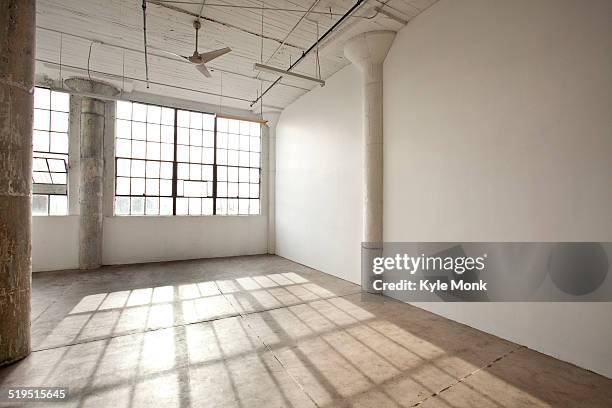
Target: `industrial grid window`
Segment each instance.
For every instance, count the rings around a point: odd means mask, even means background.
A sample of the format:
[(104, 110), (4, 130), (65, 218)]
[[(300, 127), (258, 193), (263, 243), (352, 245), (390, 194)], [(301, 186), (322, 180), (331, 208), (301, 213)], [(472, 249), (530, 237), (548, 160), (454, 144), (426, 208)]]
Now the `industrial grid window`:
[(36, 86), (34, 96), (33, 154), (33, 177), (32, 215), (66, 215), (68, 208), (67, 188), (68, 158), (69, 103), (70, 97), (68, 93), (54, 91)]
[(115, 191), (115, 215), (259, 215), (260, 163), (261, 138), (260, 123), (219, 117), (211, 114), (118, 100), (116, 114), (116, 137), (115, 154), (116, 168)]

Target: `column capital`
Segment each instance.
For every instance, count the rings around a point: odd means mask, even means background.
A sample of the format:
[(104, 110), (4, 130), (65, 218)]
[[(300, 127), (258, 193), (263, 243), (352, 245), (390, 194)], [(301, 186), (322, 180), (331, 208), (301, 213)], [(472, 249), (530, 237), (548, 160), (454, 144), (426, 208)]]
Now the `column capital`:
[(99, 80), (92, 80), (87, 78), (73, 77), (74, 78), (69, 78), (64, 81), (65, 85), (70, 89), (76, 92), (89, 95), (94, 99), (97, 94), (101, 97), (112, 97), (117, 96), (120, 92), (117, 88), (110, 84)]
[(344, 54), (346, 58), (361, 69), (363, 69), (370, 65), (377, 64), (381, 64), (384, 60), (394, 40), (396, 32), (388, 30), (382, 30), (378, 31), (372, 31), (359, 34), (347, 41), (344, 48)]

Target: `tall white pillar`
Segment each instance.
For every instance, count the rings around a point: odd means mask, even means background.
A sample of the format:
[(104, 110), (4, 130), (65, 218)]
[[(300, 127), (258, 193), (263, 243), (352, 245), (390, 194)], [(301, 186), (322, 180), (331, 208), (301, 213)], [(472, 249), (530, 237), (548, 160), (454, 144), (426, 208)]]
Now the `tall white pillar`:
[(373, 31), (357, 35), (345, 44), (344, 55), (361, 70), (362, 78), (363, 130), (363, 195), (364, 199), (363, 216), (362, 259), (362, 289), (369, 292), (377, 292), (372, 288), (372, 283), (375, 277), (371, 272), (371, 266), (373, 258), (382, 255), (383, 227), (383, 62), (395, 37), (395, 31)]
[(276, 188), (275, 184), (276, 178), (276, 127), (280, 116), (280, 112), (271, 112), (265, 113), (263, 118), (267, 120), (268, 134), (268, 195), (267, 199), (268, 207), (268, 226), (267, 230), (268, 240), (268, 254), (275, 254), (276, 249), (275, 220), (275, 192)]

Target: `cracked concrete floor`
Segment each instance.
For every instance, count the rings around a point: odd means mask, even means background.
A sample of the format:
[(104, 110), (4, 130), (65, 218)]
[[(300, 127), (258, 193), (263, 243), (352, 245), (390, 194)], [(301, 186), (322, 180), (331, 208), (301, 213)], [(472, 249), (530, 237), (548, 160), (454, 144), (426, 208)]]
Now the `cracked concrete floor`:
[(531, 407), (535, 406), (576, 407), (612, 407), (612, 380), (405, 304), (378, 296), (361, 294), (358, 286), (276, 256), (261, 256), (173, 262), (102, 268), (98, 270), (36, 273), (33, 278), (32, 320), (33, 352), (28, 358), (0, 370), (0, 387), (21, 386), (69, 387), (70, 399), (50, 406), (85, 407), (311, 407)]

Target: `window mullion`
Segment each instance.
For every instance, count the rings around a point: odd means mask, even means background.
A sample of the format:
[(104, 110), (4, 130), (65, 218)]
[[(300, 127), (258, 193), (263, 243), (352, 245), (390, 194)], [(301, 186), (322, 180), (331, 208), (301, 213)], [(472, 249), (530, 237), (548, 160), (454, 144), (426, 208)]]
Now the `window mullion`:
[(217, 115), (215, 115), (214, 126), (214, 130), (213, 141), (214, 139), (213, 148), (214, 159), (213, 162), (213, 215), (216, 215), (217, 201)]
[(172, 189), (173, 211), (173, 215), (176, 216), (177, 187), (177, 171), (178, 167), (177, 162), (177, 140), (178, 136), (177, 119), (177, 110), (175, 107), (174, 112), (174, 146), (173, 144), (174, 150), (173, 164), (172, 185)]

